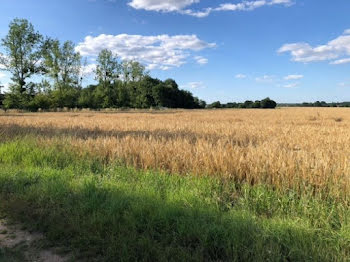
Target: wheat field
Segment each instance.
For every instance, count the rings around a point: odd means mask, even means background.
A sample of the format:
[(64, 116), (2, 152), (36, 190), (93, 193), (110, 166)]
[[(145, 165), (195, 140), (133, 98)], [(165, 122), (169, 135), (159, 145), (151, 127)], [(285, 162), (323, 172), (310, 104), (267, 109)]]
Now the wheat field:
[(343, 199), (348, 200), (350, 180), (350, 109), (344, 108), (283, 108), (274, 110), (206, 110), (190, 111), (183, 110), (163, 111), (134, 111), (110, 113), (106, 112), (28, 113), (0, 113), (0, 132), (2, 140), (16, 137), (33, 136), (43, 144), (58, 143), (68, 143), (80, 152), (87, 152), (109, 163), (116, 161), (142, 169), (160, 170), (175, 174), (203, 176), (204, 175), (217, 176), (251, 184), (268, 184), (282, 190), (294, 189)]

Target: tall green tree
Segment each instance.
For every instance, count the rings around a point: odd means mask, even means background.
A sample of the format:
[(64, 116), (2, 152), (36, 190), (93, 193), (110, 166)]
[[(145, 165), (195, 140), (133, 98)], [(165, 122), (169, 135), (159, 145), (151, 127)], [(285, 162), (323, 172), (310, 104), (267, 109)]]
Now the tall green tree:
[(130, 61), (131, 71), (131, 81), (133, 82), (140, 81), (145, 77), (148, 75), (148, 71), (147, 73), (145, 66), (140, 63), (137, 61)]
[(117, 99), (118, 95), (117, 84), (116, 84), (119, 80), (121, 72), (121, 66), (116, 55), (113, 55), (112, 51), (104, 49), (99, 53), (97, 60), (96, 75), (96, 80), (98, 80), (99, 84), (96, 90), (95, 94), (102, 107), (115, 107), (118, 103)]
[(47, 71), (47, 75), (53, 80), (56, 88), (61, 89), (72, 85), (76, 86), (80, 86), (81, 64), (81, 57), (79, 53), (75, 52), (75, 46), (73, 42), (69, 41), (64, 42), (61, 47), (59, 40), (49, 40), (46, 44), (47, 48), (45, 48), (44, 57), (44, 64)]
[(121, 67), (122, 71), (122, 77), (124, 82), (134, 82), (141, 81), (144, 77), (148, 75), (149, 73), (146, 69), (144, 65), (143, 65), (137, 61), (128, 60), (124, 60), (122, 63)]
[(42, 69), (40, 61), (42, 57), (43, 43), (43, 36), (35, 30), (33, 25), (27, 19), (19, 19), (15, 18), (9, 25), (9, 33), (1, 40), (1, 44), (5, 52), (0, 55), (0, 65), (7, 71), (11, 73), (11, 79), (13, 83), (11, 86), (11, 92), (21, 94), (31, 90), (34, 85), (26, 80), (35, 74), (39, 73)]
[(177, 83), (172, 79), (168, 79), (163, 82), (158, 83), (158, 84), (153, 87), (153, 95), (156, 105), (161, 107), (165, 107), (174, 108), (178, 107), (178, 98), (179, 91)]
[(119, 79), (121, 71), (121, 66), (118, 60), (118, 59), (117, 55), (113, 55), (112, 51), (111, 51), (107, 49), (103, 49), (99, 54), (97, 60), (96, 74), (96, 78), (99, 82), (101, 84), (105, 85), (109, 85), (113, 82)]
[(261, 102), (261, 108), (276, 108), (277, 104), (276, 102), (272, 100), (268, 97), (264, 99)]
[(149, 96), (150, 92), (149, 91), (149, 83), (148, 73), (146, 70), (145, 66), (140, 63), (136, 61), (128, 60), (124, 60), (122, 63), (122, 78), (126, 87), (127, 87), (130, 99), (130, 106), (138, 108), (144, 108), (152, 106), (151, 100)]
[(81, 88), (81, 72), (82, 68), (81, 63), (81, 57), (79, 53), (75, 52), (75, 45), (70, 41), (65, 41), (62, 46), (58, 40), (48, 40), (46, 43), (46, 47), (44, 53), (44, 64), (48, 77), (54, 82), (54, 90), (52, 93), (56, 102), (56, 106), (61, 107), (75, 107), (77, 104), (78, 95)]

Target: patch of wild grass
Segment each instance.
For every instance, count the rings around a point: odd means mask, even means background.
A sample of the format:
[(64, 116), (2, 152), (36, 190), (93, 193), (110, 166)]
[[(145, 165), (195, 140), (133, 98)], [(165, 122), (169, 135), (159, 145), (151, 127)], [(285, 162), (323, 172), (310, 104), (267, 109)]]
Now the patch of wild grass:
[(68, 146), (56, 145), (44, 146), (30, 140), (24, 140), (4, 143), (0, 145), (0, 198), (1, 208), (14, 218), (18, 219), (44, 232), (51, 241), (69, 246), (86, 260), (117, 261), (207, 261), (211, 260), (220, 261), (346, 261), (350, 255), (350, 213), (346, 204), (330, 197), (315, 196), (311, 193), (297, 193), (291, 190), (287, 193), (281, 193), (266, 185), (255, 185), (239, 184), (218, 178), (169, 175), (161, 172), (141, 171), (114, 164), (105, 165), (104, 161), (73, 150)]
[[(209, 175), (234, 180), (241, 183), (254, 184), (268, 184), (279, 190), (285, 190), (285, 194), (291, 188), (301, 193), (305, 191), (324, 196), (332, 195), (349, 201), (350, 185), (349, 175), (350, 171), (349, 159), (350, 151), (350, 108), (284, 108), (277, 110), (215, 110), (195, 111), (191, 110), (152, 112), (133, 112), (103, 113), (96, 112), (82, 113), (24, 113), (0, 114), (0, 142), (31, 136), (37, 141), (48, 146), (57, 142), (69, 144), (80, 152), (88, 152), (103, 161), (106, 166), (119, 160), (127, 165), (146, 170), (161, 170), (174, 174), (204, 176)], [(241, 118), (245, 121), (236, 121)]]
[(11, 249), (7, 248), (4, 248), (0, 246), (0, 262), (22, 262), (27, 260), (25, 260), (24, 251), (20, 249), (22, 248), (15, 248)]

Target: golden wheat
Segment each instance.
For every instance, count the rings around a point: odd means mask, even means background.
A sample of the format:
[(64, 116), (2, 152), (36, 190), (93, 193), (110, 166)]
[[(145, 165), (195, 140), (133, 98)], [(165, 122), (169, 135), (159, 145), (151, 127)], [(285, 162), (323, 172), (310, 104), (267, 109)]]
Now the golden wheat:
[(302, 190), (308, 187), (315, 192), (326, 192), (335, 196), (348, 195), (350, 180), (350, 109), (344, 108), (284, 108), (273, 110), (234, 110), (188, 111), (184, 110), (139, 112), (99, 113), (90, 112), (21, 114), (17, 113), (0, 114), (0, 134), (3, 139), (15, 136), (34, 135), (46, 143), (59, 140), (69, 143), (79, 150), (86, 151), (109, 162), (118, 161), (144, 169), (158, 169), (181, 174), (208, 175), (216, 175), (250, 183), (268, 183), (279, 188), (295, 188)]

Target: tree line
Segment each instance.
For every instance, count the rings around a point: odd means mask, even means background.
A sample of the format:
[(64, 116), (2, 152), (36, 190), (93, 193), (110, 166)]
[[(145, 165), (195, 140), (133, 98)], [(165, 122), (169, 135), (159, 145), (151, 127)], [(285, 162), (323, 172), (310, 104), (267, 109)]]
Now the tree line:
[(84, 69), (88, 64), (75, 49), (74, 42), (66, 41), (62, 43), (58, 40), (40, 34), (28, 20), (17, 18), (10, 22), (8, 34), (1, 41), (1, 45), (5, 53), (0, 53), (0, 69), (5, 70), (11, 74), (11, 82), (8, 87), (9, 91), (4, 94), (1, 93), (1, 82), (0, 86), (0, 106), (5, 109), (20, 109), (33, 111), (63, 108), (89, 108), (93, 109), (114, 108), (184, 108), (188, 109), (211, 108), (275, 108), (277, 103), (269, 98), (261, 100), (222, 104), (218, 101), (207, 105), (205, 101), (199, 99), (190, 92), (179, 88), (175, 80), (169, 79), (162, 81), (150, 76), (144, 65), (136, 61), (121, 60), (109, 50), (105, 49), (100, 52), (96, 60), (96, 67), (93, 71), (97, 84), (87, 86), (83, 88), (83, 81), (87, 77)]
[(268, 97), (264, 99), (260, 101), (261, 100), (252, 101), (248, 100), (243, 103), (230, 102), (225, 104), (221, 104), (220, 101), (217, 101), (206, 106), (209, 108), (258, 108), (269, 109), (276, 108), (277, 104), (274, 100), (272, 100)]
[(109, 50), (105, 49), (100, 52), (96, 61), (95, 78), (97, 84), (83, 88), (83, 81), (86, 76), (84, 72), (84, 62), (81, 55), (75, 51), (75, 45), (70, 40), (62, 43), (58, 40), (42, 36), (27, 19), (14, 19), (9, 25), (9, 32), (1, 41), (1, 45), (4, 51), (0, 56), (0, 68), (7, 71), (11, 74), (11, 82), (9, 86), (9, 92), (0, 95), (0, 101), (4, 109), (22, 109), (34, 111), (40, 109), (65, 108), (90, 108), (94, 109), (109, 108), (148, 108), (152, 107), (185, 108), (192, 109), (206, 107), (206, 103), (196, 97), (189, 91), (181, 90), (173, 78), (162, 81), (150, 76), (144, 65), (136, 61), (121, 60)]
[(312, 102), (294, 103), (282, 103), (278, 105), (281, 107), (350, 107), (350, 102), (334, 102), (328, 103), (324, 101), (315, 101), (317, 102)]

